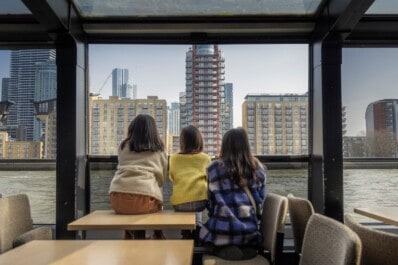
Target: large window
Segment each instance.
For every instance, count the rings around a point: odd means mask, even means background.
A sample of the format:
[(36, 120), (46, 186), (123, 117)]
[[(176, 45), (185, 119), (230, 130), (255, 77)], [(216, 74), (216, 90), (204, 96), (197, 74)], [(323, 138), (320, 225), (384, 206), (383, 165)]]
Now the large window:
[(398, 58), (398, 48), (344, 48), (343, 52), (342, 81), (343, 123), (343, 146), (345, 162), (344, 167), (344, 189), (345, 213), (352, 213), (354, 207), (390, 206), (395, 204), (398, 200), (398, 171), (397, 167), (398, 147), (398, 92), (397, 88), (398, 78), (396, 73)]
[(249, 136), (252, 152), (257, 155), (308, 155), (308, 45), (143, 45), (90, 45), (90, 104), (89, 108), (90, 128), (89, 152), (93, 155), (116, 155), (118, 146), (127, 133), (127, 126), (135, 116), (141, 113), (148, 113), (155, 118), (159, 132), (167, 146), (170, 154), (178, 151), (178, 146), (173, 145), (173, 138), (178, 137), (181, 127), (191, 124), (196, 125), (203, 134), (205, 142), (205, 151), (212, 156), (218, 155), (222, 134), (231, 128), (241, 126), (247, 129)]
[(0, 113), (0, 192), (5, 196), (20, 193), (25, 193), (29, 196), (34, 223), (55, 223), (55, 181), (56, 133), (57, 68), (55, 63), (56, 53), (54, 49), (18, 49), (14, 50), (0, 50), (0, 76), (1, 90)]
[[(191, 124), (196, 125), (203, 134), (205, 142), (205, 152), (214, 157), (218, 155), (222, 136), (228, 129), (239, 126), (245, 127), (248, 133), (252, 151), (256, 155), (308, 155), (308, 45), (90, 45), (89, 50), (90, 76), (89, 131), (89, 154), (94, 155), (116, 156), (118, 145), (126, 137), (128, 125), (135, 116), (141, 113), (148, 113), (154, 117), (160, 134), (167, 147), (169, 154), (179, 151), (179, 134), (182, 127)], [(268, 191), (284, 195), (291, 193), (303, 197), (307, 197), (307, 170), (306, 163), (298, 163), (292, 167), (292, 163), (269, 164)], [(109, 185), (115, 171), (115, 163), (102, 163), (91, 163), (91, 210), (109, 208), (108, 195)], [(168, 200), (171, 194), (171, 184), (167, 181), (164, 190), (164, 203), (166, 208), (170, 207)]]

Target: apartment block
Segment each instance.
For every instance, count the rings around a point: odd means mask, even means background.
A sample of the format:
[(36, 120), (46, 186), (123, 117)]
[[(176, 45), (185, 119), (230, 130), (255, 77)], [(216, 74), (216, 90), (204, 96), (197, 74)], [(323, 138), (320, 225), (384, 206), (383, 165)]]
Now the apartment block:
[(43, 143), (39, 141), (7, 141), (9, 142), (5, 142), (5, 146), (6, 154), (4, 158), (9, 159), (42, 159), (43, 149)]
[(281, 95), (263, 94), (248, 94), (242, 106), (242, 126), (247, 130), (252, 153), (258, 155), (297, 155), (308, 154), (308, 94), (285, 94)]
[(126, 137), (129, 124), (138, 114), (146, 114), (151, 115), (155, 119), (158, 131), (166, 147), (167, 147), (167, 105), (166, 100), (160, 99), (156, 96), (148, 96), (147, 99), (129, 99), (112, 96), (107, 99), (103, 99), (97, 95), (91, 95), (89, 105), (90, 132), (89, 136), (90, 150), (90, 154), (113, 155), (117, 155), (118, 146)]
[(371, 151), (371, 156), (382, 157), (398, 157), (398, 99), (384, 99), (370, 103), (367, 107), (365, 115), (366, 123), (366, 137), (367, 135)]
[(40, 140), (44, 143), (43, 150), (44, 148), (43, 158), (50, 159), (56, 159), (57, 135), (56, 128), (57, 128), (56, 124), (57, 120), (56, 105), (56, 99), (51, 99), (43, 101), (34, 102), (36, 117), (41, 123), (43, 127), (42, 130), (42, 136)]

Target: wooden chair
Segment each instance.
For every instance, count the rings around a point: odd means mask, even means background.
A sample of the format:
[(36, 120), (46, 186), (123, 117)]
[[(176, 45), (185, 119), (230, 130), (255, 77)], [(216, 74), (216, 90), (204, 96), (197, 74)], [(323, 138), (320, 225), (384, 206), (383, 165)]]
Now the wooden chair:
[(356, 233), (343, 224), (331, 218), (315, 213), (310, 218), (307, 225), (304, 237), (302, 249), (302, 253), (299, 265), (316, 265), (320, 264), (325, 265), (360, 265), (360, 262), (362, 247), (361, 241)]
[(22, 194), (0, 198), (0, 253), (2, 253), (13, 248), (32, 240), (39, 239), (52, 239), (52, 231), (50, 227), (41, 227), (33, 228), (29, 201), (27, 195)]
[(311, 202), (308, 200), (303, 198), (295, 197), (290, 193), (287, 197), (288, 201), (288, 206), (292, 229), (294, 241), (294, 246), (295, 252), (298, 257), (301, 253), (302, 245), (305, 232), (306, 226), (310, 217), (314, 214), (314, 209)]
[(361, 260), (361, 265), (398, 265), (398, 235), (377, 230), (366, 227), (362, 225), (358, 222), (350, 215), (345, 215), (345, 224), (357, 233), (362, 242), (362, 248), (363, 248)]
[(263, 235), (264, 235), (263, 248), (266, 253), (260, 253), (255, 258), (247, 260), (239, 260), (237, 261), (225, 260), (215, 256), (205, 254), (203, 257), (203, 265), (219, 265), (226, 264), (255, 265), (266, 265), (275, 264), (278, 254), (283, 250), (284, 228), (287, 211), (287, 201), (286, 197), (270, 193), (266, 198), (263, 207), (262, 215), (259, 228)]

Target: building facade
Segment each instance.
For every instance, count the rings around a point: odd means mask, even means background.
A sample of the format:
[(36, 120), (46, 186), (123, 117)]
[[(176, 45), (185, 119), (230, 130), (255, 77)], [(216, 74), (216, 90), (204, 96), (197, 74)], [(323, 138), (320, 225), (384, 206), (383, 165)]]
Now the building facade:
[(180, 151), (180, 136), (178, 135), (168, 135), (168, 144), (167, 148), (168, 152), (169, 155), (177, 153)]
[(7, 125), (14, 126), (23, 127), (17, 135), (11, 132), (11, 138), (22, 141), (37, 141), (39, 136), (34, 133), (36, 120), (33, 102), (35, 98), (36, 84), (36, 73), (38, 64), (49, 61), (55, 61), (56, 54), (55, 50), (41, 49), (32, 49), (28, 50), (12, 50), (11, 53), (10, 76), (8, 95), (8, 100), (15, 102), (15, 104), (11, 106), (9, 115), (7, 121)]
[(8, 142), (8, 133), (4, 131), (0, 131), (0, 159), (5, 159), (7, 157), (6, 148), (6, 142)]
[(116, 68), (112, 70), (112, 96), (117, 96), (123, 98), (129, 98), (130, 96), (131, 85), (129, 83), (129, 70), (127, 69)]
[(204, 151), (211, 156), (218, 155), (221, 145), (221, 137), (225, 129), (222, 125), (226, 116), (223, 112), (226, 110), (225, 105), (224, 83), (225, 75), (225, 69), (223, 53), (218, 49), (218, 45), (193, 45), (186, 54), (186, 85), (185, 96), (186, 102), (181, 116), (186, 114), (185, 120), (181, 120), (181, 126), (192, 125), (196, 126), (202, 133), (204, 140)]
[(165, 100), (160, 99), (156, 96), (148, 96), (147, 99), (126, 99), (112, 96), (107, 99), (103, 99), (97, 95), (91, 95), (89, 105), (90, 132), (89, 136), (90, 154), (106, 155), (117, 155), (118, 147), (122, 141), (126, 138), (129, 124), (138, 114), (148, 114), (154, 117), (161, 138), (167, 148), (167, 104)]
[(227, 130), (231, 129), (234, 127), (233, 124), (233, 84), (231, 83), (225, 83), (225, 101), (227, 109), (228, 117), (226, 120), (226, 125), (225, 125)]
[[(36, 120), (34, 124), (34, 139), (39, 139), (43, 141), (45, 146), (45, 149), (50, 146), (56, 146), (56, 145), (56, 137), (51, 140), (55, 141), (48, 145), (46, 145), (47, 137), (51, 137), (50, 134), (55, 135), (56, 127), (53, 128), (52, 125), (48, 126), (50, 124), (46, 124), (46, 120), (50, 117), (45, 117), (42, 115), (52, 115), (51, 124), (54, 119), (56, 124), (56, 110), (57, 86), (57, 69), (55, 61), (47, 61), (36, 64), (35, 82), (35, 88), (34, 105), (37, 104), (41, 105), (37, 109), (35, 105), (35, 114), (40, 115), (36, 117)], [(51, 153), (55, 155), (56, 150), (52, 150), (44, 153)], [(55, 158), (55, 156), (48, 157), (46, 155), (45, 158)], [(49, 128), (52, 132), (48, 131)], [(45, 112), (47, 109), (48, 113)]]
[(288, 94), (280, 95), (262, 94), (256, 95), (250, 94), (246, 96), (242, 106), (242, 125), (247, 130), (252, 153), (258, 155), (301, 155), (308, 154), (308, 94)]
[(8, 159), (42, 159), (43, 149), (43, 143), (40, 141), (7, 141), (9, 142), (5, 142), (5, 146), (6, 154), (5, 158)]
[(8, 96), (9, 84), (10, 78), (2, 78), (1, 96), (1, 101), (6, 101), (8, 100)]

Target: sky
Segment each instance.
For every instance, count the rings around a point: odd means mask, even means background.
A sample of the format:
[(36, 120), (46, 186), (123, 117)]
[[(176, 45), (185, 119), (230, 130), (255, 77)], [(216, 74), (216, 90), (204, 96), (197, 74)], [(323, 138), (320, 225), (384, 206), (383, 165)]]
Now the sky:
[[(136, 84), (138, 89), (138, 98), (145, 98), (149, 95), (156, 95), (161, 99), (166, 99), (167, 103), (178, 101), (179, 93), (185, 91), (185, 55), (190, 46), (186, 45), (90, 45), (89, 62), (90, 79), (89, 84), (91, 92), (98, 93), (102, 85), (101, 96), (107, 99), (111, 94), (111, 78), (105, 83), (113, 68), (128, 68), (132, 84)], [(269, 93), (273, 94), (294, 93), (305, 93), (308, 89), (308, 45), (219, 45), (219, 49), (223, 52), (225, 60), (225, 82), (233, 83), (234, 89), (234, 126), (241, 126), (241, 106), (245, 96), (250, 93)], [(347, 120), (347, 135), (354, 136), (359, 135), (365, 131), (365, 113), (367, 105), (374, 101), (389, 98), (398, 98), (398, 49), (346, 48), (343, 51), (342, 78), (342, 104), (346, 106)], [(0, 78), (9, 77), (9, 51), (0, 51)]]

